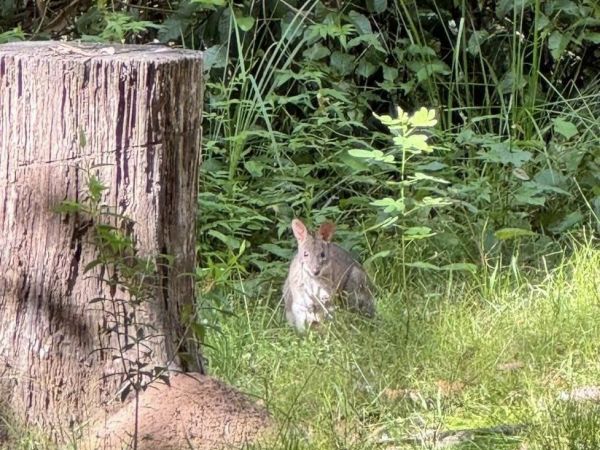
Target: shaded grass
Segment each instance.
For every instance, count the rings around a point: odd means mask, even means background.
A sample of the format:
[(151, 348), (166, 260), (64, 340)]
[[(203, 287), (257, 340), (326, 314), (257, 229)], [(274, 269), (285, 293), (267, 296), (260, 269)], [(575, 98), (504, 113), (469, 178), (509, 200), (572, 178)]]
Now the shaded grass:
[[(397, 288), (380, 292), (378, 318), (371, 323), (344, 313), (320, 332), (300, 336), (285, 324), (281, 308), (275, 298), (243, 299), (236, 317), (223, 321), (223, 334), (212, 334), (207, 351), (211, 372), (262, 400), (282, 426), (277, 448), (435, 448), (435, 436), (447, 430), (482, 429), (456, 448), (518, 448), (526, 442), (529, 449), (600, 448), (600, 428), (592, 418), (599, 407), (582, 404), (574, 405), (556, 400), (559, 393), (577, 386), (600, 384), (600, 252), (590, 244), (582, 245), (553, 272), (517, 273), (515, 269), (500, 271), (492, 289), (480, 276), (458, 282), (455, 277), (442, 282), (423, 273), (413, 275), (431, 281), (403, 289), (401, 296)], [(490, 432), (485, 428), (516, 424), (524, 427), (515, 437)]]

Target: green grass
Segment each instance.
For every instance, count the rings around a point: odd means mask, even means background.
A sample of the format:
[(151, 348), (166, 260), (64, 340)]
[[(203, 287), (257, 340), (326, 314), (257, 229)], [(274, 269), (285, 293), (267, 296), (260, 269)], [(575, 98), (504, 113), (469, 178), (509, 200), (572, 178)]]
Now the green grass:
[[(221, 319), (222, 333), (213, 332), (204, 352), (210, 361), (209, 371), (254, 397), (268, 408), (279, 425), (277, 441), (259, 448), (281, 449), (437, 449), (434, 436), (453, 430), (474, 430), (470, 440), (450, 448), (464, 449), (593, 450), (600, 448), (600, 404), (564, 402), (558, 399), (560, 393), (581, 386), (600, 384), (600, 252), (596, 241), (580, 244), (555, 269), (522, 271), (513, 266), (471, 276), (443, 276), (430, 272), (409, 272), (409, 287), (380, 287), (377, 319), (370, 321), (343, 312), (321, 332), (299, 335), (286, 324), (277, 297), (256, 299), (240, 297), (236, 316)], [(11, 449), (49, 448), (41, 436), (11, 427), (8, 421), (0, 424), (8, 435)], [(509, 425), (522, 427), (513, 435), (489, 432), (490, 428)], [(389, 273), (401, 267), (388, 267), (386, 279), (400, 279)]]
[(600, 252), (589, 243), (580, 246), (553, 271), (524, 273), (508, 268), (495, 274), (494, 284), (478, 275), (457, 283), (456, 276), (444, 280), (423, 272), (412, 272), (412, 279), (421, 281), (399, 295), (397, 287), (387, 289), (381, 285), (378, 319), (369, 322), (344, 314), (322, 332), (300, 336), (286, 325), (276, 298), (241, 298), (237, 316), (222, 321), (223, 334), (212, 334), (207, 350), (211, 372), (264, 402), (280, 425), (281, 434), (275, 448), (348, 449), (390, 448), (435, 448), (432, 439), (418, 439), (434, 431), (496, 427), (500, 425), (525, 425), (517, 436), (503, 436), (497, 433), (476, 433), (471, 442), (452, 448), (505, 449), (550, 449), (600, 449), (600, 426), (595, 419), (600, 407), (588, 404), (570, 404), (557, 400), (558, 393), (578, 386), (600, 384)]

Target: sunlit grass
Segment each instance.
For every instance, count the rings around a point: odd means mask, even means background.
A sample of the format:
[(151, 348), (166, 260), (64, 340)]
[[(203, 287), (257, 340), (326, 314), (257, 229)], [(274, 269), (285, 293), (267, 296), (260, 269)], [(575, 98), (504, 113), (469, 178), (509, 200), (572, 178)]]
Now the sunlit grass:
[(593, 419), (596, 409), (585, 404), (571, 405), (557, 400), (558, 394), (578, 386), (600, 384), (600, 252), (590, 244), (582, 245), (556, 269), (544, 273), (516, 274), (511, 270), (500, 272), (501, 281), (490, 291), (477, 276), (463, 282), (421, 284), (420, 288), (406, 288), (400, 296), (382, 286), (377, 320), (369, 322), (341, 313), (336, 321), (321, 332), (300, 336), (285, 324), (277, 298), (241, 299), (237, 317), (222, 321), (223, 334), (212, 334), (207, 351), (211, 372), (262, 400), (281, 424), (282, 436), (278, 445), (282, 448), (421, 448), (434, 448), (434, 435), (451, 430), (489, 428), (508, 425), (521, 427), (515, 437), (483, 431), (473, 434), (472, 443), (464, 443), (459, 448), (518, 448), (526, 442), (529, 449), (596, 448), (600, 433)]
[[(455, 430), (469, 430), (453, 448), (466, 449), (591, 450), (600, 448), (600, 404), (592, 402), (565, 402), (558, 397), (576, 387), (600, 385), (600, 252), (592, 242), (581, 244), (554, 269), (525, 272), (509, 268), (496, 272), (493, 285), (479, 275), (441, 279), (425, 272), (409, 272), (410, 287), (380, 287), (378, 317), (370, 322), (343, 312), (319, 333), (299, 335), (285, 323), (276, 293), (270, 298), (240, 298), (236, 316), (221, 320), (222, 333), (211, 333), (205, 349), (210, 373), (225, 380), (266, 405), (279, 425), (278, 441), (261, 448), (312, 449), (431, 449), (457, 438)], [(8, 422), (2, 425), (9, 435), (11, 449), (51, 448), (38, 435), (14, 428)]]

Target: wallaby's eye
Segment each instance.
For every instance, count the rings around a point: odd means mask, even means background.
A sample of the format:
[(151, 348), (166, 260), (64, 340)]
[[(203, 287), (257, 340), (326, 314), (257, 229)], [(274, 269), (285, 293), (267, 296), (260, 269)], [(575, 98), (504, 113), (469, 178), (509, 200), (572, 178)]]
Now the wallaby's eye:
[(325, 253), (323, 250), (320, 255), (321, 258), (325, 258)]

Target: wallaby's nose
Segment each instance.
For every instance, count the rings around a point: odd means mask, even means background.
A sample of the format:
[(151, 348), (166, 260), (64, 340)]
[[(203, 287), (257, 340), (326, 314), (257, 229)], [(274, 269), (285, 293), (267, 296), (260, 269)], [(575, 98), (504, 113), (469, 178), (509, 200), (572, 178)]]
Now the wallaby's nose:
[(320, 274), (320, 268), (316, 268), (318, 269), (314, 269), (313, 272), (314, 275), (317, 276)]

